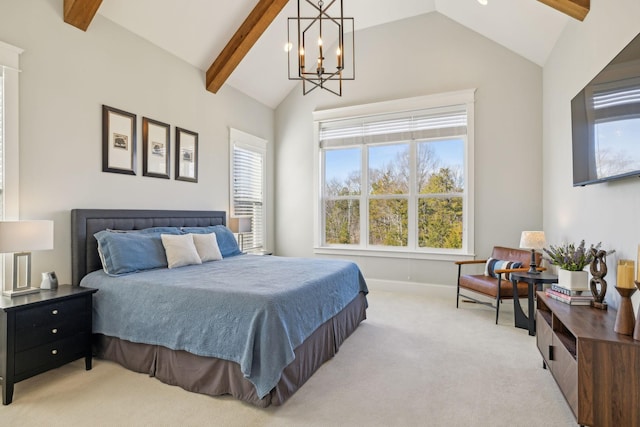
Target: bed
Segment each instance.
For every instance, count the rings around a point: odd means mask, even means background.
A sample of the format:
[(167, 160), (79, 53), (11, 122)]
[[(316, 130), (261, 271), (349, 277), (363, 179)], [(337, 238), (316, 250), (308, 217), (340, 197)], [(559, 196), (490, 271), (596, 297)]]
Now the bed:
[(76, 209), (71, 212), (72, 232), (72, 285), (99, 288), (94, 297), (94, 347), (96, 357), (114, 361), (131, 370), (148, 374), (167, 384), (177, 385), (186, 390), (215, 396), (228, 395), (260, 407), (282, 404), (300, 388), (323, 363), (333, 357), (342, 343), (366, 317), (367, 287), (358, 268), (352, 262), (249, 255), (228, 256), (221, 260), (176, 268), (154, 269), (113, 277), (104, 273), (94, 234), (108, 230), (130, 233), (156, 228), (179, 228), (182, 234), (226, 226), (226, 211), (215, 211)]

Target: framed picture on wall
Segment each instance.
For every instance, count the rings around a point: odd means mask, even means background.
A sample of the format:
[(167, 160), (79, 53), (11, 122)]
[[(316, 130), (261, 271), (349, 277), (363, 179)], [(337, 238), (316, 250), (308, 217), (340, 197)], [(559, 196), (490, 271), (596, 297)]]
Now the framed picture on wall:
[(103, 128), (103, 151), (102, 168), (103, 172), (108, 172), (124, 174), (136, 175), (136, 115), (104, 105), (102, 106)]
[(143, 116), (142, 123), (143, 151), (143, 176), (170, 179), (170, 125)]
[(198, 134), (188, 130), (176, 127), (176, 149), (175, 172), (175, 179), (178, 180), (193, 182), (197, 182), (198, 174)]

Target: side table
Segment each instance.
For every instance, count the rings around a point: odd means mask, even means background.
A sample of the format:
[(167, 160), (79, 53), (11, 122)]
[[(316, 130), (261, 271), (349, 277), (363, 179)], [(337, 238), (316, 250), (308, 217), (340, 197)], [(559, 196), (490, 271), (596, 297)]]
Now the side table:
[(98, 290), (66, 285), (54, 290), (42, 290), (37, 293), (10, 298), (0, 297), (0, 380), (2, 387), (2, 404), (7, 405), (12, 403), (14, 384), (18, 382), (84, 357), (86, 370), (90, 370), (92, 363), (91, 338), (92, 326), (92, 295)]
[[(530, 336), (535, 336), (536, 332), (535, 323), (534, 300), (534, 294), (535, 290), (542, 290), (542, 284), (548, 284), (557, 283), (558, 279), (557, 275), (544, 272), (533, 274), (526, 272), (512, 272), (510, 277), (513, 287), (515, 327), (527, 329)], [(517, 290), (517, 282), (526, 282), (528, 285), (528, 316), (524, 314), (520, 302)]]

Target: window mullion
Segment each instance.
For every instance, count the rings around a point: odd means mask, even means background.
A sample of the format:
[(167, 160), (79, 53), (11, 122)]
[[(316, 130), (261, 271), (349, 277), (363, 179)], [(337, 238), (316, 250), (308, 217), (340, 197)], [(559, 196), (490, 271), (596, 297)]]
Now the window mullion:
[(362, 155), (361, 172), (361, 184), (360, 207), (360, 245), (365, 248), (369, 247), (369, 179), (368, 156), (368, 149), (366, 145), (364, 145), (361, 151)]
[(319, 169), (320, 181), (320, 188), (319, 209), (321, 213), (317, 223), (319, 224), (320, 230), (316, 230), (316, 236), (320, 235), (320, 239), (319, 241), (322, 245), (326, 245), (327, 241), (326, 236), (326, 229), (327, 225), (326, 215), (327, 217), (326, 202), (328, 199), (326, 192), (326, 175), (325, 171), (326, 159), (326, 150), (320, 149)]
[(416, 158), (416, 143), (413, 139), (410, 143), (409, 150), (410, 155), (409, 160), (410, 176), (408, 200), (408, 238), (407, 247), (413, 250), (417, 248), (417, 229), (417, 180), (416, 176), (417, 172)]

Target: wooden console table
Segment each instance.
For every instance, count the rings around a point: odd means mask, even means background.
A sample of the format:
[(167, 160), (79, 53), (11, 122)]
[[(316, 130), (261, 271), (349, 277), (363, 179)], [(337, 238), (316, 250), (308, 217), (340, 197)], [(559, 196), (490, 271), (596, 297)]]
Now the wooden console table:
[(537, 292), (537, 345), (543, 358), (543, 367), (548, 367), (572, 410), (579, 424), (590, 426), (640, 426), (640, 342), (634, 341), (632, 337), (618, 334), (614, 332), (616, 310), (605, 311), (585, 306), (571, 306), (547, 297), (543, 292)]

